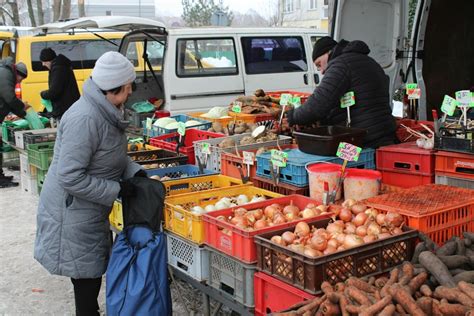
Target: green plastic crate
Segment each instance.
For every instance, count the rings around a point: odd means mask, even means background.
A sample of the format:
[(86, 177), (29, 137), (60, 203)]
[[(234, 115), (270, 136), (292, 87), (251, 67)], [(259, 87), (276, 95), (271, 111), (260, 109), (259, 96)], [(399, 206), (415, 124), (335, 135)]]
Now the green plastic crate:
[(37, 169), (37, 181), (38, 193), (40, 193), (44, 183), (45, 177), (46, 179), (47, 170), (45, 170)]
[(46, 143), (29, 144), (27, 149), (28, 155), (28, 159), (30, 164), (42, 170), (48, 170), (48, 169), (53, 157), (54, 146), (54, 142), (44, 142)]

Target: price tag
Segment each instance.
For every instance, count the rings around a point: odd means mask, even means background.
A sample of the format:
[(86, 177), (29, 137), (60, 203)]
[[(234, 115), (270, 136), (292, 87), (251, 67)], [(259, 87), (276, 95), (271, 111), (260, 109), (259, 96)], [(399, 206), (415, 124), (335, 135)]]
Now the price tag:
[(355, 104), (355, 96), (353, 91), (350, 91), (343, 95), (340, 100), (340, 104), (341, 108), (346, 108), (351, 106)]
[(470, 107), (474, 107), (474, 92), (471, 92), (471, 96)]
[(152, 124), (153, 122), (151, 118), (146, 118), (146, 129), (151, 130), (152, 128)]
[(283, 168), (281, 167), (286, 167), (287, 164), (288, 154), (289, 153), (273, 149), (271, 151), (271, 159), (272, 165), (278, 167)]
[(186, 126), (184, 122), (178, 122), (178, 127), (177, 131), (179, 135), (184, 136), (186, 131)]
[(235, 101), (233, 104), (232, 108), (232, 112), (239, 113), (241, 113), (242, 109), (242, 102), (238, 101)]
[(289, 104), (292, 99), (292, 95), (290, 94), (284, 93), (280, 95), (280, 105), (284, 106), (289, 105)]
[(420, 99), (421, 97), (421, 89), (419, 88), (414, 88), (416, 89), (409, 90), (408, 99)]
[(411, 84), (406, 84), (406, 91), (407, 95), (409, 95), (413, 92), (411, 91), (418, 88), (418, 87), (416, 83), (409, 83)]
[(351, 161), (358, 161), (362, 148), (356, 146), (348, 143), (342, 142), (339, 145), (336, 155), (340, 158), (344, 160)]
[(472, 102), (472, 99), (470, 90), (460, 90), (462, 91), (458, 91), (455, 93), (456, 99), (457, 100), (459, 104), (457, 105), (460, 107), (469, 107), (471, 102)]
[(441, 110), (444, 113), (450, 116), (452, 116), (453, 115), (458, 104), (458, 101), (455, 99), (447, 95), (445, 95), (442, 103)]
[(297, 108), (301, 106), (301, 97), (297, 96), (296, 96), (291, 99), (290, 104), (295, 108)]
[(242, 152), (243, 156), (243, 163), (249, 165), (254, 165), (255, 155), (255, 153), (251, 152), (244, 151)]
[(211, 153), (210, 148), (210, 144), (208, 143), (202, 143), (201, 146), (201, 150), (203, 154), (210, 155)]

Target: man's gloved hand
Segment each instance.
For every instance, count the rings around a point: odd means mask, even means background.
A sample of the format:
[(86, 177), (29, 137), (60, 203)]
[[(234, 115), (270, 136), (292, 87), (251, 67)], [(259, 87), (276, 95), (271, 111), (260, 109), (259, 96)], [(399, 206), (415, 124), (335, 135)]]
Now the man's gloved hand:
[(139, 171), (135, 173), (134, 177), (139, 177), (148, 178), (148, 175), (145, 170), (141, 169)]
[(121, 188), (119, 193), (119, 197), (121, 198), (126, 197), (131, 197), (135, 195), (136, 193), (136, 189), (134, 185), (128, 182), (126, 182), (120, 181), (119, 183)]

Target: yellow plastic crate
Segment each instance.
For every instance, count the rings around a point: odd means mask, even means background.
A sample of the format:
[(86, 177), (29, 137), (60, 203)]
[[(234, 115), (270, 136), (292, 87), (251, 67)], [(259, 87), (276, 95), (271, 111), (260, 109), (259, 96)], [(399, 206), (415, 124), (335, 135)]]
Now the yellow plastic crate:
[(233, 197), (244, 194), (250, 197), (256, 195), (260, 195), (269, 199), (283, 196), (283, 195), (251, 186), (237, 186), (216, 190), (211, 190), (177, 195), (168, 197), (165, 201), (165, 228), (170, 231), (197, 244), (203, 244), (205, 237), (204, 228), (205, 226), (202, 219), (202, 215), (195, 215), (188, 210), (197, 205), (203, 207), (208, 205), (217, 203), (217, 201), (223, 197)]
[(192, 112), (194, 113), (190, 113), (186, 114), (188, 115), (195, 118), (204, 119), (213, 123), (216, 122), (220, 122), (223, 127), (227, 127), (227, 126), (230, 122), (234, 120), (232, 117), (216, 118), (201, 117), (201, 115), (205, 113), (206, 112)]
[[(143, 150), (143, 147), (145, 147), (145, 150), (155, 150), (160, 149), (160, 148), (146, 144), (138, 143), (132, 145), (137, 145), (137, 150), (139, 151)], [(129, 152), (132, 144), (129, 144), (128, 145), (128, 150)]]
[(120, 201), (115, 201), (112, 208), (109, 218), (110, 223), (113, 227), (119, 231), (123, 230), (123, 220), (122, 209), (122, 205)]
[[(212, 190), (230, 187), (235, 186), (240, 186), (244, 185), (240, 179), (230, 177), (221, 175), (211, 175), (207, 176), (203, 176), (180, 179), (173, 180), (163, 181), (166, 191), (166, 196), (174, 196), (189, 193), (207, 190)], [(247, 182), (244, 186), (249, 186), (253, 183)]]

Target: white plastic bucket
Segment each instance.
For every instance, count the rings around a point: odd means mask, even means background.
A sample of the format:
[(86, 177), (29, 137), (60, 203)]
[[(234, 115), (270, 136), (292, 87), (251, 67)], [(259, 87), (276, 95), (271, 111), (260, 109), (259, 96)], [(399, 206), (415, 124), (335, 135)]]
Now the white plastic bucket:
[(348, 168), (346, 174), (344, 181), (344, 199), (353, 199), (358, 201), (373, 197), (379, 194), (381, 183), (382, 176), (380, 172), (375, 170)]
[[(341, 165), (330, 163), (318, 162), (313, 163), (309, 163), (305, 166), (308, 173), (310, 194), (310, 197), (318, 201), (322, 201), (324, 192), (324, 182), (327, 182), (329, 186), (329, 194), (336, 188), (340, 174), (341, 170)], [(342, 188), (340, 188), (336, 195), (336, 200), (339, 200), (341, 198), (341, 194)]]

